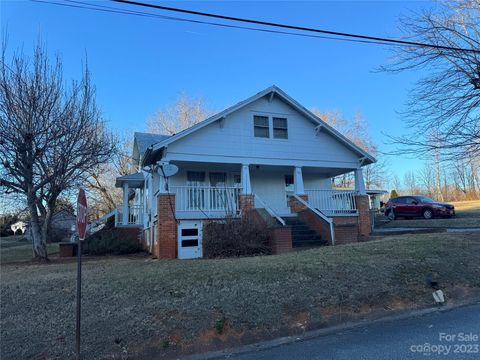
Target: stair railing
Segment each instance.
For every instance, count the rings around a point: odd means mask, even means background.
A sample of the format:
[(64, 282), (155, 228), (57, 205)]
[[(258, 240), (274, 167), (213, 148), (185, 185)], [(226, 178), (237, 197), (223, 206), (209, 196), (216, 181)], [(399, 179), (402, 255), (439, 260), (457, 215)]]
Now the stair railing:
[(292, 196), (299, 202), (329, 224), (329, 226), (331, 237), (332, 246), (336, 245), (335, 244), (334, 228), (332, 219), (323, 214), (322, 212), (312, 206), (307, 202), (297, 195), (293, 194), (289, 196)]
[(259, 202), (265, 209), (269, 215), (273, 217), (283, 225), (281, 226), (285, 226), (286, 224), (284, 220), (269, 206), (256, 194), (254, 194), (255, 198), (255, 200)]

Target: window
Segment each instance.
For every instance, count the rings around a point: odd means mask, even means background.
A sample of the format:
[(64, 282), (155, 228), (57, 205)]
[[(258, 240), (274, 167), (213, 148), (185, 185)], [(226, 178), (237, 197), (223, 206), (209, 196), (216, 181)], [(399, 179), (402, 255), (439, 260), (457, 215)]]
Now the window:
[(418, 204), (418, 200), (417, 202), (414, 198), (406, 198), (406, 204)]
[(200, 185), (197, 183), (203, 183), (205, 180), (205, 172), (191, 171), (187, 171), (187, 181), (190, 183), (197, 185)]
[(285, 175), (285, 184), (286, 186), (293, 185), (294, 183), (294, 176), (292, 175)]
[(193, 171), (187, 171), (187, 183), (188, 187), (187, 200), (187, 209), (200, 209), (205, 207), (205, 188), (203, 187), (205, 184), (205, 172)]
[(211, 172), (209, 173), (210, 185), (214, 187), (219, 186), (225, 186), (226, 184), (226, 173), (222, 172)]
[(273, 137), (276, 138), (282, 139), (286, 139), (288, 138), (287, 119), (285, 118), (273, 117)]
[(269, 118), (266, 116), (261, 116), (255, 115), (254, 118), (254, 136), (257, 137), (268, 138), (270, 137), (269, 124)]
[(393, 200), (392, 201), (397, 204), (406, 204), (406, 198), (400, 197), (398, 198), (397, 198)]

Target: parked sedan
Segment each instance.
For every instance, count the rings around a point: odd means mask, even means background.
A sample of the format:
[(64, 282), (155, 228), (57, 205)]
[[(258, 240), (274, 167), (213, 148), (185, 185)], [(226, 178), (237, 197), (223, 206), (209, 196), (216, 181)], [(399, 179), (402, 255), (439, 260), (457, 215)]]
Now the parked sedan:
[(431, 219), (435, 217), (450, 217), (455, 215), (455, 209), (453, 205), (446, 203), (438, 202), (430, 198), (423, 196), (402, 196), (393, 198), (388, 201), (385, 207), (385, 214), (389, 219), (393, 220), (399, 217), (422, 217), (426, 219)]

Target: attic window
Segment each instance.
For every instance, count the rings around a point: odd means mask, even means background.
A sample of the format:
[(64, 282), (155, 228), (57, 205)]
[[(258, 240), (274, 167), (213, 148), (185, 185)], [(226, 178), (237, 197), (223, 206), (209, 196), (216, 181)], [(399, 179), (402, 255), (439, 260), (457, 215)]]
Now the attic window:
[(269, 118), (266, 116), (261, 116), (255, 115), (254, 118), (254, 136), (257, 137), (268, 138), (270, 137), (269, 132)]
[(288, 137), (287, 118), (273, 117), (273, 137), (276, 138), (283, 139), (287, 139)]

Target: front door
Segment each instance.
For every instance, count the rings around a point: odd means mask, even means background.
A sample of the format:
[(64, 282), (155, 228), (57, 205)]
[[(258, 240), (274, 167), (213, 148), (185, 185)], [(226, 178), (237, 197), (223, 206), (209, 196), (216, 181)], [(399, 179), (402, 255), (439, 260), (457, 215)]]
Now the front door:
[(187, 222), (183, 220), (178, 226), (178, 259), (187, 259), (200, 258), (203, 256), (202, 245), (202, 224), (200, 221), (196, 222), (191, 221)]
[(285, 182), (286, 202), (286, 205), (288, 209), (289, 207), (289, 196), (293, 195), (295, 190), (294, 181), (294, 176), (292, 175), (286, 175), (284, 176)]

